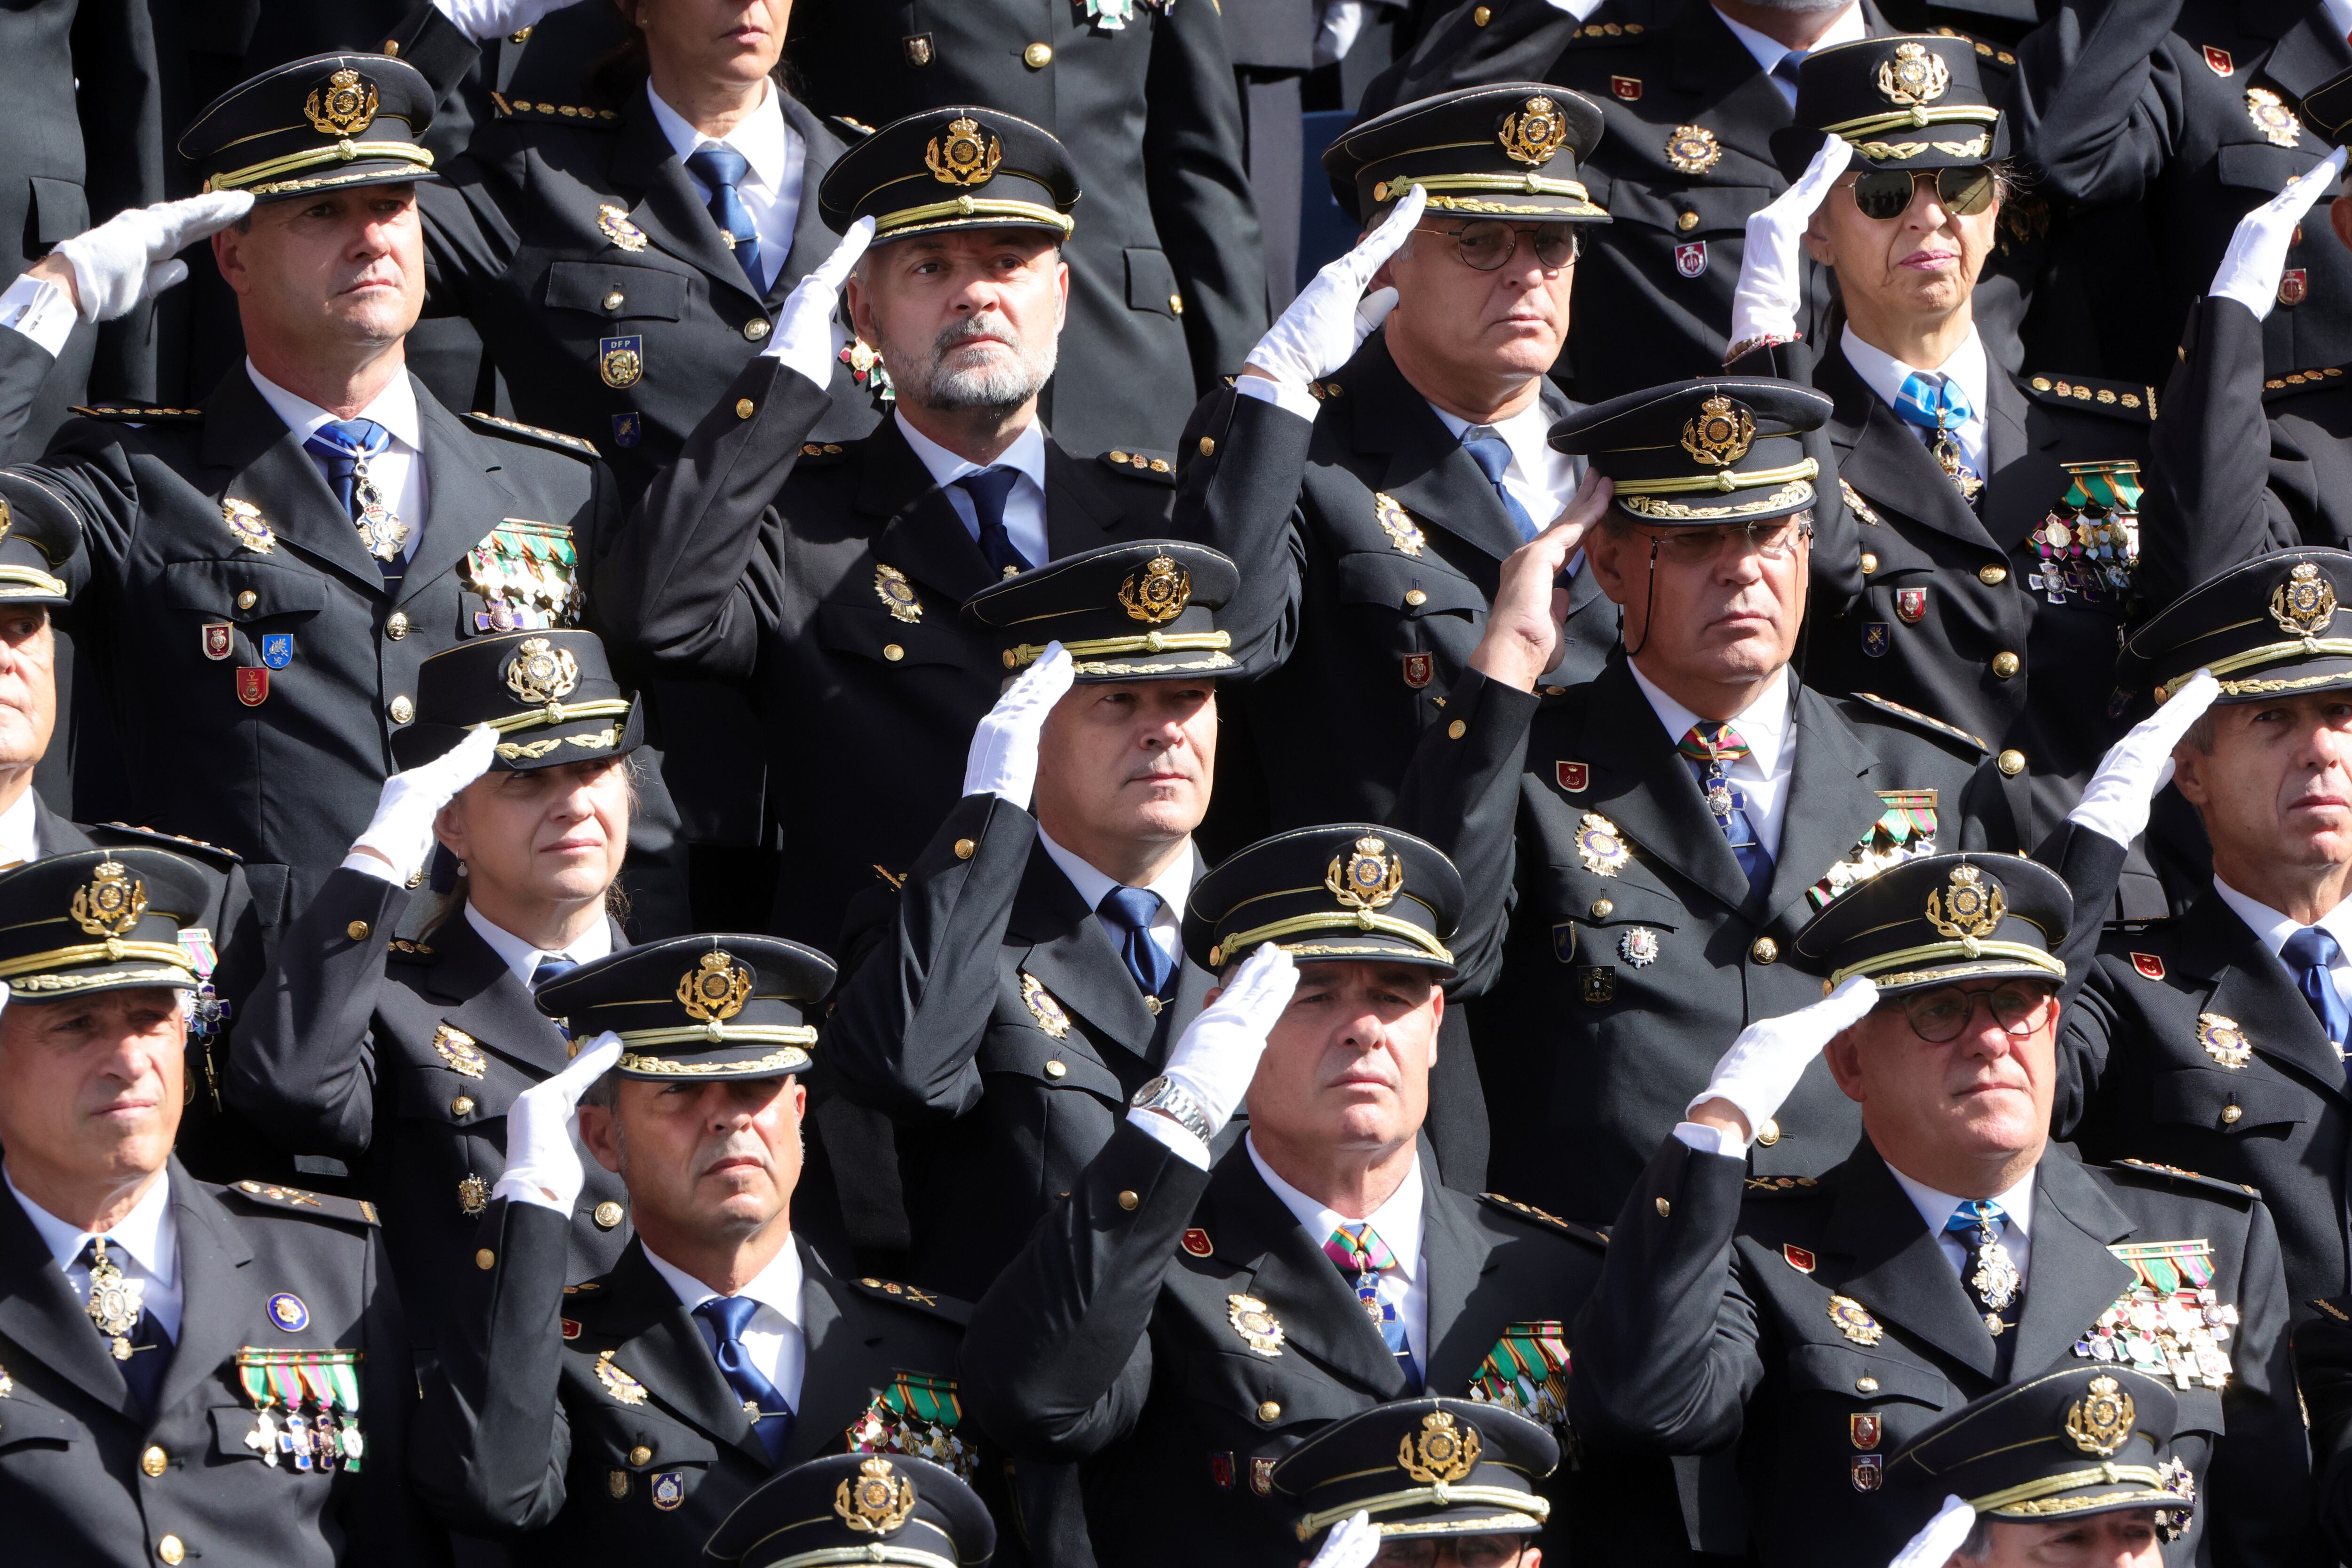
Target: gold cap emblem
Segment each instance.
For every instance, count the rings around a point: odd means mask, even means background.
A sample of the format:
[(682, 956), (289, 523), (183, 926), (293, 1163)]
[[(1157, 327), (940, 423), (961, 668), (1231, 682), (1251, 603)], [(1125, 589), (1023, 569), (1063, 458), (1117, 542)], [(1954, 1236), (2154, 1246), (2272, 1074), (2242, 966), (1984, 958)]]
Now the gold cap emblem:
[(2269, 611), (2284, 630), (2294, 635), (2311, 637), (2326, 628), (2336, 612), (2337, 601), (2332, 584), (2314, 563), (2305, 562), (2296, 565), (2272, 595)]
[(1130, 574), (1119, 589), (1118, 599), (1131, 619), (1152, 624), (1162, 624), (1179, 617), (1189, 603), (1191, 586), (1189, 574), (1170, 557), (1160, 556), (1153, 558), (1139, 572)]
[(2083, 1451), (2104, 1458), (2116, 1453), (2129, 1437), (2136, 1414), (2135, 1403), (2114, 1377), (2103, 1375), (2093, 1379), (2083, 1397), (2070, 1405), (2065, 1420), (2065, 1432)]
[(92, 881), (75, 892), (69, 912), (87, 935), (118, 938), (129, 936), (148, 906), (142, 883), (129, 875), (121, 863), (110, 859), (99, 863)]
[(1893, 58), (1881, 64), (1877, 78), (1879, 90), (1892, 104), (1907, 107), (1930, 103), (1943, 96), (1949, 87), (1950, 69), (1944, 60), (1916, 42), (1900, 43)]
[(981, 126), (970, 117), (960, 117), (950, 123), (944, 139), (933, 138), (927, 146), (925, 160), (934, 177), (941, 183), (961, 187), (979, 185), (992, 178), (1002, 158), (1001, 141), (992, 133), (982, 144)]
[(526, 638), (507, 668), (505, 683), (517, 700), (527, 705), (554, 704), (571, 694), (580, 679), (577, 661), (568, 650), (554, 647), (547, 638)]
[(1457, 1427), (1450, 1412), (1437, 1411), (1423, 1416), (1421, 1432), (1400, 1438), (1398, 1464), (1412, 1479), (1423, 1484), (1444, 1484), (1458, 1481), (1468, 1476), (1477, 1461), (1483, 1441), (1475, 1427)]
[(697, 968), (681, 977), (675, 997), (690, 1017), (712, 1026), (739, 1013), (752, 990), (752, 975), (721, 948), (704, 954)]
[(875, 1456), (862, 1462), (856, 1479), (845, 1479), (837, 1488), (834, 1509), (845, 1526), (854, 1532), (886, 1535), (903, 1528), (916, 1508), (917, 1493), (911, 1479), (896, 1474), (888, 1459)]
[(1945, 888), (1929, 894), (1926, 908), (1926, 919), (1940, 935), (1971, 942), (1992, 935), (2006, 915), (2005, 893), (1998, 883), (1986, 880), (1978, 866), (1963, 864), (1953, 869)]
[(1512, 160), (1536, 168), (1551, 161), (1567, 140), (1568, 129), (1552, 98), (1538, 96), (1528, 99), (1517, 111), (1504, 118), (1498, 131), (1498, 141), (1505, 154)]
[(1685, 423), (1679, 444), (1696, 462), (1726, 469), (1747, 455), (1755, 439), (1755, 421), (1748, 408), (1718, 392), (1703, 402), (1699, 413)]
[(325, 135), (350, 136), (364, 131), (372, 121), (379, 106), (376, 87), (355, 69), (346, 68), (332, 74), (325, 89), (313, 89), (305, 101), (304, 113), (315, 129)]
[(1387, 855), (1384, 841), (1372, 835), (1358, 839), (1350, 854), (1332, 859), (1327, 869), (1326, 887), (1340, 905), (1365, 914), (1391, 904), (1403, 884), (1404, 873), (1401, 857)]

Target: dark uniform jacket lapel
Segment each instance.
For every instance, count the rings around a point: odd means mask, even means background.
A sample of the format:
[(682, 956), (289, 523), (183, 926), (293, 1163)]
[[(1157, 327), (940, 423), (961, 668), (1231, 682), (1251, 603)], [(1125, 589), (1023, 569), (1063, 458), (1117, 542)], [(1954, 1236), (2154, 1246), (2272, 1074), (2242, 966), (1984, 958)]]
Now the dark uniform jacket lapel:
[(1747, 878), (1676, 749), (1680, 737), (1667, 735), (1624, 661), (1615, 657), (1595, 682), (1589, 729), (1580, 739), (1593, 762), (1591, 807), (1613, 821), (1642, 851), (1656, 858), (1735, 911), (1746, 907), (1750, 896)]
[(1915, 429), (1904, 422), (1858, 375), (1840, 348), (1821, 357), (1815, 385), (1836, 401), (1830, 425), (1841, 476), (1868, 499), (1882, 503), (1922, 524), (1971, 543), (1990, 543), (1984, 526), (1926, 448)]
[(44, 800), (36, 794), (34, 846), (37, 857), (45, 858), (71, 853), (98, 847), (76, 824), (52, 810)]
[(737, 1448), (765, 1471), (772, 1464), (738, 1398), (720, 1373), (708, 1342), (675, 1291), (646, 1258), (641, 1241), (632, 1241), (604, 1287), (610, 1293), (599, 1327), (626, 1339), (614, 1357), (614, 1364), (642, 1384), (652, 1398), (719, 1443)]
[[(281, 548), (290, 548), (345, 572), (358, 584), (382, 592), (382, 569), (361, 543), (355, 528), (326, 483), (323, 472), (262, 396), (241, 364), (224, 376), (205, 405), (203, 455), (206, 469), (217, 469), (224, 497), (244, 499), (257, 508)], [(222, 555), (232, 553), (224, 530)]]
[[(630, 216), (652, 242), (748, 299), (757, 299), (746, 273), (729, 248), (652, 110), (644, 89), (629, 94), (612, 168), (615, 183), (640, 193)], [(803, 208), (814, 205), (814, 190), (803, 188)]]
[(1927, 1341), (1942, 1353), (1990, 1379), (1997, 1368), (1994, 1343), (1962, 1289), (1937, 1240), (1877, 1152), (1864, 1140), (1848, 1159), (1823, 1241), (1824, 1251), (1853, 1260), (1852, 1270), (1835, 1288), (1872, 1312)]
[(835, 1278), (810, 1248), (797, 1241), (803, 1260), (802, 1323), (806, 1348), (805, 1365), (794, 1430), (783, 1464), (788, 1466), (840, 1448), (844, 1434), (877, 1395), (891, 1385), (896, 1369), (887, 1334), (873, 1310)]
[[(457, 419), (428, 396), (421, 385), (416, 390), (424, 461), (429, 476), (428, 512), (405, 567), (399, 599), (404, 605), (425, 590), (520, 507), (499, 476), (499, 454), (495, 444), (471, 435)], [(525, 518), (562, 527), (568, 518)], [(592, 541), (582, 539), (583, 556)]]
[[(1784, 923), (1791, 932), (1814, 912), (1803, 896), (1832, 864), (1847, 858), (1884, 814), (1885, 803), (1871, 784), (1879, 764), (1826, 698), (1801, 685), (1791, 674), (1790, 729), (1785, 743), (1795, 747), (1773, 878), (1769, 886), (1767, 924)], [(1949, 801), (1938, 807), (1957, 813), (1959, 801)]]
[(71, 1381), (102, 1406), (131, 1416), (131, 1397), (128, 1385), (48, 1249), (12, 1192), (0, 1187), (0, 1335), (58, 1375)]
[(2108, 1306), (2134, 1284), (2134, 1272), (2107, 1250), (2107, 1245), (2130, 1234), (2135, 1225), (2071, 1155), (2054, 1145), (2046, 1149), (2036, 1171), (2031, 1256), (2012, 1365), (2020, 1376), (2060, 1361)]
[(859, 446), (861, 471), (856, 507), (876, 520), (875, 558), (962, 601), (998, 579), (948, 499), (893, 419), (887, 421)]
[[(445, 1021), (472, 1037), (478, 1044), (533, 1071), (534, 1076), (551, 1075), (568, 1065), (564, 1040), (554, 1024), (538, 1010), (526, 986), (517, 979), (503, 959), (461, 914), (434, 932), (436, 962), (419, 971), (417, 990), (429, 1003), (446, 1007)], [(615, 951), (627, 945), (616, 937)]]
[[(1019, 959), (1019, 967), (1034, 977), (1054, 998), (1096, 1030), (1142, 1059), (1150, 1055), (1156, 1023), (1110, 937), (1062, 869), (1040, 849), (1033, 852), (1007, 927), (1008, 946), (1025, 940), (1034, 944)], [(1060, 1043), (1093, 1054), (1084, 1031), (1075, 1031)]]
[(1209, 1190), (1208, 1206), (1217, 1255), (1248, 1271), (1245, 1291), (1265, 1303), (1286, 1328), (1285, 1346), (1384, 1401), (1408, 1394), (1402, 1369), (1369, 1322), (1347, 1279), (1258, 1173), (1245, 1148), (1234, 1152), (1220, 1163)]
[(2291, 0), (2245, 0), (2238, 8), (2238, 25), (2247, 35), (2278, 40), (2261, 68), (2262, 78), (2284, 89), (2291, 99), (2299, 99), (2328, 79), (2352, 67), (2352, 46), (2329, 25), (2326, 7), (2295, 4)]
[(1440, 527), (1500, 559), (1524, 543), (1483, 472), (1440, 420), (1425, 398), (1406, 381), (1386, 351), (1384, 337), (1360, 355), (1344, 378), (1359, 403), (1353, 428), (1357, 452), (1386, 459), (1375, 488), (1389, 495), (1422, 522)]
[(1982, 519), (1985, 529), (2004, 551), (2014, 549), (2043, 518), (2051, 503), (2063, 494), (2063, 488), (2027, 483), (2003, 483), (2005, 476), (2027, 481), (2032, 476), (2021, 462), (2031, 453), (2055, 445), (2063, 433), (2057, 421), (2047, 421), (2036, 435), (2027, 398), (1995, 362), (1990, 369), (1988, 402), (1988, 484), (1982, 497)]
[(2250, 1045), (2263, 1056), (2308, 1078), (2339, 1098), (2347, 1092), (2346, 1068), (2285, 967), (2217, 893), (2209, 889), (2182, 918), (2184, 928), (2179, 950), (2183, 967), (2213, 986), (2202, 1010), (2235, 1020)]
[(1496, 1340), (1492, 1312), (1473, 1315), (1467, 1310), (1493, 1263), (1493, 1239), (1475, 1222), (1475, 1202), (1433, 1180), (1434, 1169), (1424, 1137), (1422, 1267), (1427, 1303), (1426, 1346), (1416, 1346), (1428, 1392), (1457, 1396), (1465, 1389)]
[(173, 1160), (172, 1217), (178, 1227), (183, 1305), (179, 1338), (163, 1383), (156, 1408), (170, 1409), (218, 1373), (241, 1344), (256, 1343), (268, 1318), (267, 1299), (272, 1282), (252, 1277), (253, 1252), (218, 1197), (189, 1176)]
[(814, 194), (833, 160), (844, 150), (840, 143), (794, 96), (779, 93), (784, 117), (801, 141), (803, 161), (802, 199), (796, 214), (791, 249), (779, 262), (766, 298), (772, 314), (802, 278), (829, 256), (841, 238), (825, 225)]
[(1684, 5), (1675, 26), (1674, 74), (1675, 88), (1688, 92), (1714, 89), (1723, 95), (1715, 113), (1723, 122), (1769, 131), (1793, 124), (1792, 108), (1770, 78), (1759, 69), (1755, 57), (1722, 21), (1711, 5)]
[(1113, 543), (1105, 532), (1121, 519), (1122, 508), (1097, 465), (1065, 452), (1047, 434), (1044, 436), (1047, 541), (1054, 559)]

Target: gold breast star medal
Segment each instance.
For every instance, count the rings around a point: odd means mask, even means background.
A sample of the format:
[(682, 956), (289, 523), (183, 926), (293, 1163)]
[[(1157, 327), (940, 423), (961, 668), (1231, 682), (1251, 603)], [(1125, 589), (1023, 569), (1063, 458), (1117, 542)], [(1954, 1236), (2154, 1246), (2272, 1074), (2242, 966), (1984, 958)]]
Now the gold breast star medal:
[(386, 562), (401, 556), (412, 533), (411, 527), (394, 514), (370, 477), (367, 456), (362, 454), (354, 460), (354, 496), (360, 511), (355, 525), (361, 542), (372, 556)]
[(129, 1282), (118, 1265), (108, 1257), (103, 1236), (93, 1239), (95, 1254), (89, 1269), (89, 1284), (85, 1311), (99, 1333), (110, 1340), (110, 1350), (115, 1360), (127, 1362), (135, 1352), (129, 1336), (135, 1331), (142, 1310), (142, 1292)]
[(607, 1351), (600, 1354), (593, 1370), (600, 1384), (615, 1401), (625, 1406), (639, 1406), (646, 1402), (647, 1395), (643, 1384), (613, 1364), (613, 1352)]
[(1228, 1316), (1230, 1325), (1254, 1353), (1267, 1358), (1277, 1357), (1286, 1338), (1286, 1332), (1264, 1301), (1250, 1296), (1235, 1294), (1228, 1297)]
[(1877, 1344), (1884, 1336), (1884, 1330), (1862, 1304), (1847, 1297), (1833, 1294), (1827, 1303), (1827, 1312), (1832, 1322), (1851, 1343), (1867, 1347)]
[(1980, 1209), (1970, 1284), (1986, 1309), (1984, 1319), (1989, 1333), (1998, 1338), (2009, 1326), (2004, 1315), (2014, 1301), (2022, 1278), (1989, 1219)]

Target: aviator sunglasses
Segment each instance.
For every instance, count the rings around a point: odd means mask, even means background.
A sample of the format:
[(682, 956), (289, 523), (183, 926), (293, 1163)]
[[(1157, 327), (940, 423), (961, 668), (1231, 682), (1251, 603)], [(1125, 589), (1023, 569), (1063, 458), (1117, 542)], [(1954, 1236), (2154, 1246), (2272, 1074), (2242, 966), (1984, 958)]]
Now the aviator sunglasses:
[(1931, 177), (1938, 198), (1947, 210), (1957, 215), (1969, 216), (1982, 213), (1990, 205), (1997, 187), (1996, 174), (1990, 166), (1982, 164), (1936, 170), (1872, 170), (1863, 172), (1851, 189), (1855, 204), (1865, 216), (1881, 222), (1900, 217), (1911, 204), (1917, 181)]

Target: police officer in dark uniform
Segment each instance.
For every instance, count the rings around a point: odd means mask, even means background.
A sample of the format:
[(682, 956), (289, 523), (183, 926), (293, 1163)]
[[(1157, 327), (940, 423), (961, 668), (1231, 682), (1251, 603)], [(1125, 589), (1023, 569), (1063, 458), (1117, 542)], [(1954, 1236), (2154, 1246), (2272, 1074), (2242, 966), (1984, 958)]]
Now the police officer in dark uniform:
[[(425, 657), (471, 635), (576, 624), (583, 613), (586, 569), (621, 515), (616, 489), (584, 442), (480, 415), (452, 415), (400, 369), (399, 344), (421, 301), (423, 255), (412, 191), (430, 172), (414, 139), (431, 111), (425, 78), (398, 59), (350, 54), (301, 60), (254, 79), (211, 106), (182, 140), (217, 193), (247, 193), (262, 204), (214, 241), (225, 275), (240, 284), (249, 355), (198, 409), (115, 408), (68, 426), (41, 463), (0, 470), (0, 500), (83, 547), (60, 573), (115, 633), (89, 650), (125, 747), (130, 816), (234, 848), (243, 855), (263, 931), (273, 934), (310, 900), (359, 830), (392, 762), (391, 737), (415, 720), (417, 671)], [(651, 779), (629, 883), (643, 929), (668, 930), (683, 920), (672, 811)], [(92, 274), (53, 258), (30, 274), (64, 298), (103, 282), (102, 309), (152, 286), (145, 228)], [(116, 219), (154, 226), (184, 203)]]
[(1045, 130), (1066, 147), (1075, 185), (1088, 193), (1084, 223), (1067, 243), (1071, 274), (1066, 352), (1049, 392), (1045, 416), (1072, 452), (1139, 447), (1165, 457), (1196, 400), (1238, 365), (1268, 320), (1260, 229), (1244, 161), (1241, 106), (1219, 9), (1163, 0), (1078, 0), (1042, 6), (1030, 0), (971, 0), (949, 5), (926, 2), (908, 7), (803, 4), (793, 10), (789, 51), (816, 110), (878, 125), (956, 104), (982, 104)]
[[(773, 938), (730, 935), (670, 938), (584, 965), (539, 989), (541, 1010), (565, 1019), (583, 1049), (565, 1071), (523, 1092), (509, 1111), (508, 1164), (478, 1233), (474, 1269), (457, 1278), (442, 1338), (442, 1378), (427, 1384), (413, 1472), (426, 1504), (459, 1531), (528, 1536), (524, 1550), (585, 1564), (638, 1564), (692, 1553), (747, 1495), (778, 1470), (830, 1451), (929, 1456), (965, 1477), (999, 1469), (962, 1417), (954, 1364), (964, 1305), (896, 1281), (839, 1279), (790, 1226), (815, 1013), (835, 972), (821, 954)], [(574, 1210), (584, 1177), (573, 1136), (625, 1186), (636, 1234), (609, 1274), (566, 1285)]]
[[(1123, 448), (1080, 459), (1045, 433), (1035, 396), (1053, 361), (1066, 269), (1057, 257), (1080, 195), (1062, 144), (1033, 124), (977, 106), (941, 109), (887, 126), (839, 160), (817, 195), (828, 225), (855, 236), (786, 303), (768, 350), (728, 387), (675, 467), (656, 483), (597, 580), (614, 641), (663, 674), (742, 683), (758, 715), (770, 760), (771, 816), (791, 827), (772, 924), (799, 941), (833, 942), (849, 898), (877, 879), (901, 876), (950, 808), (969, 729), (993, 704), (1006, 673), (995, 637), (958, 622), (962, 602), (1005, 573), (1105, 544), (1164, 534), (1174, 475), (1169, 459)], [(830, 400), (818, 377), (829, 367), (834, 294), (847, 275), (856, 329), (892, 361), (895, 415), (860, 442), (810, 439)]]
[[(615, 683), (593, 632), (560, 631), (468, 640), (420, 667), (417, 721), (395, 737), (395, 758), (409, 765), (387, 783), (374, 820), (291, 927), (234, 1038), (229, 1099), (283, 1148), (343, 1159), (382, 1212), (421, 1343), (429, 1343), (445, 1301), (443, 1281), (470, 1257), (472, 1234), (502, 1168), (508, 1117), (520, 1092), (563, 1069), (571, 1039), (534, 1005), (530, 986), (628, 946), (606, 904), (627, 844), (629, 758), (643, 739), (643, 705)], [(571, 1274), (585, 1279), (611, 1270), (629, 1235), (619, 1179), (600, 1169), (583, 1188), (573, 1214)], [(420, 922), (408, 920), (410, 872), (425, 861), (446, 808), (447, 831), (440, 852), (466, 871)]]
[[(1320, 1545), (1315, 1563), (1323, 1563), (1347, 1535), (1361, 1532), (1403, 1544), (1424, 1540), (1450, 1542), (1458, 1563), (1492, 1562), (1514, 1568), (1540, 1568), (1541, 1552), (1535, 1543), (1550, 1512), (1550, 1500), (1536, 1489), (1559, 1468), (1561, 1446), (1553, 1430), (1505, 1406), (1457, 1397), (1400, 1399), (1333, 1421), (1279, 1459), (1270, 1474), (1271, 1491), (1299, 1511), (1291, 1529), (1302, 1549)], [(1529, 1366), (1516, 1372), (1531, 1387), (1541, 1382)]]
[[(1818, 585), (1804, 674), (1820, 689), (1887, 697), (1979, 737), (2014, 779), (2020, 843), (2039, 845), (2071, 806), (2126, 713), (2111, 675), (2119, 631), (2134, 617), (2135, 519), (2157, 389), (2047, 373), (2011, 377), (1976, 317), (1979, 270), (1996, 245), (2011, 130), (1966, 41), (1925, 36), (1876, 38), (1814, 52), (1801, 67), (1795, 123), (1773, 141), (1797, 188), (1767, 215), (1779, 257), (1749, 250), (1738, 314), (1787, 320), (1797, 244), (1837, 274), (1845, 323), (1803, 342), (1748, 340), (1739, 369), (1806, 382), (1835, 402), (1814, 451), (1835, 467), (1854, 553), (1825, 563), (1843, 577)], [(2145, 916), (2167, 912), (2153, 869), (2137, 857), (2123, 883), (2122, 914)]]
[(399, 1300), (369, 1205), (253, 1180), (216, 1187), (195, 1179), (171, 1153), (187, 1089), (184, 996), (195, 978), (179, 932), (215, 893), (207, 870), (167, 851), (117, 848), (47, 857), (0, 875), (0, 971), (7, 979), (0, 1022), (0, 1137), (6, 1148), (0, 1208), (0, 1479), (10, 1499), (10, 1550), (26, 1562), (174, 1567), (186, 1560), (251, 1561), (320, 1568), (423, 1562), (428, 1545), (406, 1489), (405, 1444), (415, 1387)]
[(2352, 1296), (2311, 1301), (2314, 1315), (2297, 1326), (2293, 1348), (2298, 1379), (2309, 1413), (2321, 1529), (2328, 1544), (2340, 1558), (2352, 1552)]
[[(1796, 955), (1836, 988), (1801, 1011), (1748, 1026), (1640, 1176), (1614, 1227), (1601, 1285), (1576, 1323), (1578, 1359), (1570, 1410), (1589, 1438), (1703, 1453), (1736, 1443), (1758, 1563), (1879, 1568), (1934, 1509), (1933, 1498), (1882, 1490), (1886, 1467), (1943, 1411), (2056, 1370), (2137, 1366), (2171, 1380), (2179, 1406), (2175, 1443), (2202, 1494), (2229, 1501), (2189, 1525), (2180, 1562), (2315, 1562), (2307, 1456), (2287, 1348), (2288, 1307), (2276, 1237), (2264, 1206), (2244, 1187), (2156, 1166), (2089, 1166), (2048, 1135), (2066, 938), (2080, 900), (2055, 873), (2015, 855), (1938, 854), (1895, 864), (1831, 904), (1797, 936)], [(1806, 1182), (1757, 1176), (1739, 1156), (1788, 1088), (1818, 1057), (1862, 1109), (1863, 1134), (1839, 1166)]]
[[(1295, 1503), (1273, 1501), (1275, 1467), (1329, 1423), (1393, 1399), (1428, 1394), (1489, 1400), (1562, 1433), (1557, 1383), (1572, 1349), (1559, 1326), (1590, 1291), (1602, 1254), (1599, 1235), (1500, 1197), (1472, 1197), (1431, 1179), (1417, 1137), (1463, 887), (1447, 859), (1419, 839), (1370, 823), (1299, 828), (1240, 851), (1196, 886), (1184, 926), (1188, 951), (1225, 980), (1103, 1148), (974, 1310), (962, 1364), (972, 1414), (1015, 1455), (1084, 1461), (1097, 1555), (1124, 1568), (1202, 1563), (1291, 1568), (1301, 1560)], [(1658, 1461), (1590, 1461), (1566, 1527), (1601, 1561), (1674, 1562), (1685, 1545), (1669, 1477)], [(1211, 1148), (1247, 1092), (1249, 1132), (1219, 1160)]]
[(926, 1568), (982, 1568), (994, 1553), (998, 1531), (983, 1500), (950, 1468), (911, 1456), (851, 1453), (812, 1459), (768, 1481), (743, 1500), (705, 1542), (705, 1555), (731, 1568), (814, 1568), (850, 1562), (901, 1563)]

